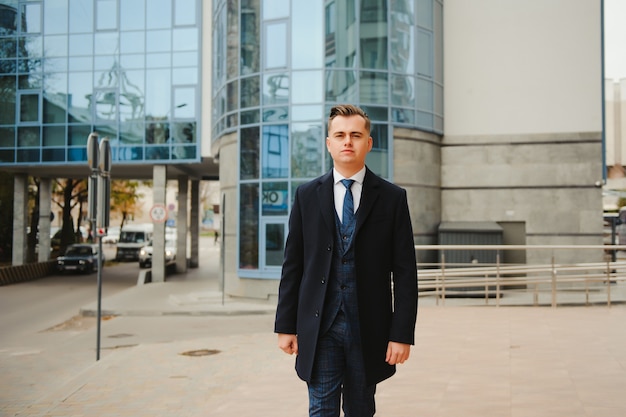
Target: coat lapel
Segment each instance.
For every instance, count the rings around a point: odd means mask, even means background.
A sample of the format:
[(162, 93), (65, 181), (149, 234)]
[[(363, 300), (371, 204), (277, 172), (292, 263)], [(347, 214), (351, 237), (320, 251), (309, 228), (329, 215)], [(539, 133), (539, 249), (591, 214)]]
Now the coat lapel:
[(321, 216), (322, 216), (329, 232), (333, 235), (335, 228), (335, 215), (333, 187), (333, 179), (332, 170), (320, 178), (317, 190), (318, 194), (318, 200), (320, 203)]
[(368, 168), (364, 179), (360, 203), (357, 213), (356, 226), (354, 236), (358, 235), (359, 230), (369, 215), (379, 196), (379, 180), (377, 176), (372, 173)]

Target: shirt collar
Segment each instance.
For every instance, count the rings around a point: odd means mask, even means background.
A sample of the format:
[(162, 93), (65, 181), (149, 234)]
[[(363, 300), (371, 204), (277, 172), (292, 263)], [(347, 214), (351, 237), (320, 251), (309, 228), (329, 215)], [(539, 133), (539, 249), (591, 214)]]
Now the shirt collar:
[[(364, 179), (366, 171), (365, 165), (362, 169), (348, 179), (352, 179), (356, 182), (360, 184), (363, 184)], [(347, 178), (342, 175), (334, 168), (333, 169), (333, 174), (334, 184), (337, 184), (340, 180)]]

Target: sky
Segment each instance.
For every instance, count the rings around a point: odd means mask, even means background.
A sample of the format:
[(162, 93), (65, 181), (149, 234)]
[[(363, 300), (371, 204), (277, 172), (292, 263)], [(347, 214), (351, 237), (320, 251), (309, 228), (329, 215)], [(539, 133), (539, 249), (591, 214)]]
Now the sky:
[(626, 0), (604, 0), (605, 52), (605, 78), (610, 79), (618, 80), (626, 77)]

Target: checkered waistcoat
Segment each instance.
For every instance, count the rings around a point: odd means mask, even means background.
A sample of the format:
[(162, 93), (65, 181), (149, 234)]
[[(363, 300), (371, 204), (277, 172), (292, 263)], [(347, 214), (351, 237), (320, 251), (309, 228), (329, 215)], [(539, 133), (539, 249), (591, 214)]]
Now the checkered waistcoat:
[(325, 334), (331, 326), (338, 312), (342, 310), (347, 317), (350, 328), (353, 335), (357, 335), (359, 330), (358, 305), (357, 296), (355, 266), (354, 249), (353, 240), (356, 221), (356, 213), (351, 224), (342, 225), (337, 215), (335, 215), (336, 232), (330, 273), (325, 300), (324, 309), (320, 331), (320, 335)]

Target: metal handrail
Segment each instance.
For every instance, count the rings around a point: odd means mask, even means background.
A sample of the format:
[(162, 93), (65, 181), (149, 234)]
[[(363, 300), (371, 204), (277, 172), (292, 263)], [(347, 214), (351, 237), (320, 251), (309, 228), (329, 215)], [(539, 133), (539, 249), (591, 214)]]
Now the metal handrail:
[[(450, 298), (450, 294), (473, 295), (485, 293), (485, 304), (489, 304), (490, 295), (496, 297), (496, 306), (500, 306), (501, 296), (532, 290), (533, 305), (538, 305), (539, 294), (548, 288), (551, 295), (551, 307), (557, 307), (559, 292), (570, 292), (584, 289), (585, 297), (585, 304), (589, 304), (591, 290), (606, 289), (606, 305), (611, 306), (611, 286), (622, 281), (626, 281), (626, 261), (613, 261), (565, 264), (556, 262), (553, 254), (549, 264), (501, 264), (500, 259), (500, 251), (505, 250), (536, 249), (563, 250), (600, 249), (604, 251), (619, 250), (626, 250), (626, 245), (415, 245), (416, 251), (433, 250), (498, 250), (495, 264), (455, 264), (445, 261), (445, 254), (441, 253), (441, 263), (418, 263), (420, 297), (435, 296), (437, 303), (445, 304), (446, 297)], [(567, 288), (563, 288), (563, 284), (568, 284)]]

